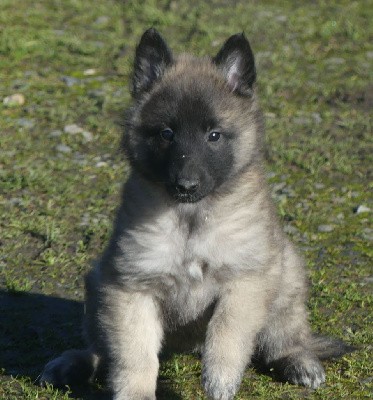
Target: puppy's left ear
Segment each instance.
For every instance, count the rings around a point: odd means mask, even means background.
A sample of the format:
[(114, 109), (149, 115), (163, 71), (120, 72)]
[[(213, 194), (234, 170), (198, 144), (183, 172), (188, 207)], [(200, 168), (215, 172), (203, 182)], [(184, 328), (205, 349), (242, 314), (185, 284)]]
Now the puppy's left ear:
[(222, 71), (228, 84), (232, 91), (236, 92), (242, 95), (251, 96), (253, 85), (256, 79), (256, 72), (254, 56), (249, 43), (244, 34), (240, 33), (232, 36), (226, 41), (221, 49), (213, 59), (213, 63)]
[(132, 92), (135, 98), (136, 97), (149, 90), (153, 85), (163, 74), (167, 67), (169, 67), (172, 63), (172, 54), (163, 38), (154, 28), (149, 28), (142, 36), (140, 42), (136, 49)]

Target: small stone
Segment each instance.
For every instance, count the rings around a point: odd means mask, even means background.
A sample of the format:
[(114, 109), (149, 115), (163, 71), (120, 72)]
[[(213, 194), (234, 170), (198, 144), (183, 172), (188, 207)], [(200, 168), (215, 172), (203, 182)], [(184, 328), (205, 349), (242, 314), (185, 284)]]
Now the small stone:
[(257, 52), (256, 56), (259, 60), (263, 59), (270, 58), (272, 54), (270, 51), (261, 51)]
[(279, 15), (275, 17), (275, 20), (279, 22), (286, 22), (288, 18), (287, 17), (286, 15)]
[(108, 16), (102, 16), (98, 17), (94, 23), (98, 25), (103, 25), (108, 23), (110, 19)]
[(76, 78), (68, 76), (64, 76), (60, 78), (62, 79), (61, 80), (69, 87), (76, 85), (80, 83), (80, 80)]
[(287, 225), (284, 226), (283, 231), (288, 234), (293, 235), (295, 235), (299, 233), (298, 229), (292, 225), (287, 224)]
[(373, 229), (371, 228), (364, 228), (362, 234), (363, 239), (364, 239), (368, 241), (372, 241), (373, 243)]
[(68, 146), (63, 144), (60, 144), (56, 146), (56, 149), (58, 152), (68, 154), (66, 153), (71, 153), (72, 149)]
[(82, 219), (79, 225), (80, 226), (84, 227), (89, 225), (90, 223), (90, 215), (88, 213), (84, 213), (86, 214), (83, 214)]
[(310, 207), (308, 203), (304, 201), (303, 201), (301, 202), (300, 202), (296, 204), (296, 208), (304, 210), (309, 210)]
[(88, 164), (87, 160), (83, 159), (75, 159), (74, 162), (79, 165), (82, 166), (86, 166)]
[(118, 98), (122, 98), (124, 97), (124, 93), (123, 89), (117, 89), (112, 95), (113, 97)]
[(101, 221), (104, 220), (108, 220), (108, 216), (106, 214), (98, 213), (97, 216)]
[(268, 18), (273, 17), (273, 12), (268, 10), (262, 10), (264, 11), (259, 11), (257, 14), (258, 17), (261, 18)]
[(342, 204), (346, 202), (346, 198), (345, 197), (341, 197), (337, 196), (333, 198), (333, 202), (338, 204)]
[[(17, 79), (12, 82), (12, 88), (16, 90), (22, 90), (27, 89), (29, 85), (22, 80), (18, 79)], [(22, 94), (23, 99), (24, 101), (24, 97)]]
[(314, 187), (316, 188), (314, 189), (321, 189), (325, 188), (325, 185), (321, 183), (315, 183)]
[(367, 70), (370, 69), (371, 65), (370, 63), (366, 62), (361, 62), (360, 64), (362, 68), (367, 69)]
[(79, 152), (75, 152), (74, 155), (74, 159), (77, 160), (81, 160), (85, 159), (85, 155)]
[(105, 43), (101, 41), (92, 41), (91, 44), (97, 48), (103, 48), (105, 45)]
[(24, 202), (23, 201), (22, 199), (17, 197), (12, 197), (14, 198), (10, 198), (8, 202), (9, 202), (9, 204), (14, 206), (15, 205), (20, 205)]
[(93, 134), (91, 132), (87, 131), (82, 131), (81, 133), (83, 137), (86, 142), (89, 142), (93, 140)]
[(2, 151), (2, 155), (6, 157), (9, 157), (10, 158), (15, 156), (17, 152), (14, 150), (10, 150), (8, 151)]
[(92, 90), (88, 91), (88, 96), (95, 99), (101, 99), (106, 96), (104, 91), (100, 89), (95, 89), (97, 90)]
[(83, 73), (83, 75), (87, 76), (91, 76), (96, 74), (97, 70), (96, 72), (96, 69), (90, 68), (92, 69), (86, 69)]
[(331, 232), (335, 229), (334, 228), (332, 225), (328, 225), (326, 224), (324, 225), (319, 225), (318, 227), (318, 231), (321, 232), (326, 233)]
[(106, 167), (108, 165), (107, 162), (104, 161), (100, 161), (96, 163), (96, 167), (100, 168), (102, 167)]
[(24, 77), (29, 78), (33, 78), (38, 76), (38, 73), (36, 71), (30, 70), (28, 70), (24, 72)]
[(368, 283), (369, 284), (373, 283), (373, 276), (370, 276), (366, 277), (363, 279), (364, 283)]
[(60, 130), (55, 130), (49, 133), (50, 138), (51, 137), (58, 137), (62, 135), (62, 131)]
[(11, 95), (4, 98), (3, 100), (3, 104), (6, 106), (11, 107), (20, 106), (24, 104), (25, 103), (25, 99), (24, 95), (20, 93), (16, 93), (16, 94)]
[(274, 119), (276, 118), (276, 114), (271, 112), (266, 112), (265, 115), (266, 118)]
[(306, 125), (310, 123), (311, 122), (309, 118), (305, 117), (295, 117), (293, 120), (294, 123), (298, 125)]
[[(108, 79), (104, 76), (95, 76), (91, 78), (88, 78), (90, 82), (103, 82), (107, 80)], [(115, 91), (113, 94), (114, 96)]]
[(64, 132), (69, 134), (76, 135), (74, 134), (82, 133), (84, 131), (83, 128), (82, 128), (76, 124), (69, 124), (71, 125), (66, 125), (64, 128)]
[(88, 161), (87, 160), (85, 155), (77, 151), (75, 151), (73, 157), (73, 161), (80, 165), (86, 165)]
[(281, 183), (274, 184), (272, 188), (272, 191), (275, 192), (281, 192), (286, 186), (286, 182), (279, 182)]
[(343, 213), (340, 213), (336, 216), (337, 220), (343, 220), (345, 217)]
[(354, 209), (354, 213), (356, 214), (367, 213), (371, 212), (371, 209), (368, 207), (364, 205), (360, 205), (358, 206)]
[(345, 63), (346, 62), (345, 59), (338, 57), (332, 57), (326, 60), (326, 62), (330, 64), (341, 65)]
[(318, 113), (312, 113), (312, 117), (315, 123), (320, 124), (322, 122), (322, 118), (320, 114)]
[(25, 118), (20, 118), (17, 120), (17, 124), (21, 127), (27, 129), (32, 129), (35, 125), (35, 121), (31, 119)]
[(281, 193), (286, 195), (288, 197), (295, 197), (295, 192), (292, 188), (288, 187), (284, 187), (286, 188), (282, 189)]

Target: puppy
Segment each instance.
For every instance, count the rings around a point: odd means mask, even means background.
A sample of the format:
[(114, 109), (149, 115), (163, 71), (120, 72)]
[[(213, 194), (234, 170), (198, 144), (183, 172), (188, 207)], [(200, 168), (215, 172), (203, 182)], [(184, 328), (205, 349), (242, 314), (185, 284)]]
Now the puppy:
[(280, 380), (316, 388), (326, 380), (320, 359), (342, 355), (351, 349), (338, 340), (313, 336), (307, 320), (305, 273), (302, 260), (282, 230), (271, 201), (263, 171), (263, 124), (255, 89), (256, 71), (252, 50), (243, 33), (231, 36), (214, 58), (197, 58), (184, 54), (175, 58), (155, 28), (144, 33), (136, 50), (133, 83), (134, 104), (128, 112), (123, 146), (132, 170), (124, 188), (111, 239), (100, 260), (86, 278), (86, 313), (85, 330), (88, 346), (87, 350), (70, 350), (46, 365), (40, 381), (60, 385), (91, 380), (100, 370), (105, 371), (115, 400), (154, 400), (160, 351), (199, 349), (202, 354), (202, 384), (209, 399), (231, 400), (238, 390), (245, 368), (254, 357), (276, 373)]

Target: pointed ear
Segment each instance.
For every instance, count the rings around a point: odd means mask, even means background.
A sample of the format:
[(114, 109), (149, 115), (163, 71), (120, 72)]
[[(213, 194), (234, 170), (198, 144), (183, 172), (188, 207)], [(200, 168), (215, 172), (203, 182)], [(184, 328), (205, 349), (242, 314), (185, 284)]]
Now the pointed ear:
[(252, 93), (252, 88), (256, 78), (256, 71), (254, 57), (249, 43), (244, 34), (244, 33), (231, 36), (225, 43), (219, 52), (213, 59), (214, 64), (222, 71), (228, 84), (232, 91), (236, 92), (242, 95), (250, 96)]
[(142, 36), (139, 44), (136, 49), (132, 92), (135, 97), (150, 89), (156, 80), (162, 76), (166, 68), (172, 64), (172, 54), (167, 45), (159, 33), (153, 28), (149, 28)]

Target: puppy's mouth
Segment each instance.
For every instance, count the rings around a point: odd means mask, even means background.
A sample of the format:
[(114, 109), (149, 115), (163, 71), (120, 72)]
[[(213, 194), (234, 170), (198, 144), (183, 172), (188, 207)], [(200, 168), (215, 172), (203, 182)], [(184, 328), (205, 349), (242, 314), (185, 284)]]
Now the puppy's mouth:
[(176, 194), (172, 196), (175, 200), (181, 203), (193, 203), (197, 202), (203, 198), (205, 196), (196, 194), (189, 195), (187, 194)]
[(175, 200), (180, 203), (193, 203), (197, 202), (202, 199), (206, 195), (199, 191), (191, 191), (179, 190), (181, 189), (174, 185), (169, 185), (168, 184), (167, 189), (171, 197)]

